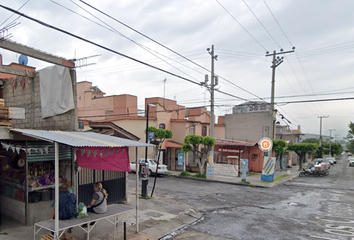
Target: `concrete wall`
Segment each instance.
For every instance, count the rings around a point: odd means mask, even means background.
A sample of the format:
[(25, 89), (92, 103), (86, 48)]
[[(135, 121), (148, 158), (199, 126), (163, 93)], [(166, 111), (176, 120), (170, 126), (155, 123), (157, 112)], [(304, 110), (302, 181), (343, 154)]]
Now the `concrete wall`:
[[(141, 142), (145, 142), (145, 137), (146, 119), (144, 118), (138, 118), (137, 116), (137, 119), (120, 119), (113, 121), (112, 122), (118, 126), (121, 127), (126, 130), (138, 137), (139, 137)], [(129, 151), (130, 161), (134, 161), (135, 159), (135, 148), (130, 148)], [(149, 147), (148, 150), (148, 158), (153, 159), (154, 159), (154, 155), (155, 151), (153, 147)], [(145, 156), (145, 148), (138, 148), (138, 158), (144, 158)], [(157, 127), (156, 126), (156, 121), (150, 118), (149, 122), (149, 126)]]
[(104, 96), (106, 93), (93, 91), (92, 86), (92, 82), (85, 81), (77, 83), (77, 90), (78, 112), (78, 116), (87, 120), (93, 121), (97, 121), (120, 116), (122, 117), (131, 116), (137, 116), (137, 97), (133, 95), (126, 94), (120, 95)]
[(243, 113), (225, 115), (226, 133), (226, 138), (235, 140), (253, 142), (257, 142), (263, 137), (269, 137), (270, 121), (270, 116), (269, 112), (258, 112), (256, 113), (249, 113), (241, 114)]
[(76, 88), (76, 73), (73, 69), (70, 72), (72, 80), (74, 97), (75, 109), (63, 114), (56, 116), (43, 119), (41, 113), (40, 86), (39, 75), (37, 72), (34, 79), (29, 79), (29, 84), (22, 88), (18, 79), (17, 82), (17, 87), (13, 91), (13, 81), (9, 80), (5, 81), (5, 86), (3, 90), (3, 96), (5, 100), (5, 105), (9, 107), (14, 107), (25, 108), (25, 119), (14, 119), (12, 122), (13, 128), (32, 129), (55, 130), (60, 130), (73, 131), (78, 129), (77, 113)]
[[(5, 196), (0, 196), (1, 200), (1, 213), (8, 217), (18, 221), (23, 224), (25, 224), (25, 203)], [(26, 225), (34, 225), (34, 223), (50, 219), (52, 211), (51, 204), (52, 206), (53, 201), (43, 201), (45, 202), (31, 203), (28, 204), (29, 208), (29, 221)]]
[(225, 125), (217, 124), (219, 125), (215, 125), (214, 130), (214, 137), (216, 138), (225, 139), (226, 137), (226, 129)]

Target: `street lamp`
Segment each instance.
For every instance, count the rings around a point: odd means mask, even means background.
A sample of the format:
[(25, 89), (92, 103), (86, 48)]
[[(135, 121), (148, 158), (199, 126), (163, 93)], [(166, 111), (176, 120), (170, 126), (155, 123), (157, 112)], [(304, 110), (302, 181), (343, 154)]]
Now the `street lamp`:
[[(148, 133), (149, 121), (149, 111), (150, 107), (152, 107), (156, 108), (156, 105), (151, 104), (147, 104), (146, 113), (146, 132), (145, 130), (146, 135), (145, 138), (146, 136), (145, 142), (148, 143), (148, 137), (149, 131)], [(148, 177), (142, 179), (142, 187), (141, 194), (142, 198), (147, 198), (148, 182)], [(148, 147), (145, 147), (145, 163), (147, 166), (148, 162), (147, 158), (148, 152)], [(148, 176), (148, 171), (147, 174), (146, 172), (147, 176)]]

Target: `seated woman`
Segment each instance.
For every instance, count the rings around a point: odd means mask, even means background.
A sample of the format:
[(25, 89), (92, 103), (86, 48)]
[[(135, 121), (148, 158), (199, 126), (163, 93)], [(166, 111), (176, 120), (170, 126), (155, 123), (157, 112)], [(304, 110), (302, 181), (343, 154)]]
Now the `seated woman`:
[[(103, 187), (101, 183), (98, 182), (94, 184), (94, 189), (95, 193), (93, 194), (93, 198), (87, 208), (87, 211), (92, 213), (101, 214), (107, 212), (107, 201), (108, 195), (106, 191)], [(89, 225), (85, 224), (81, 226), (84, 228), (87, 228), (88, 226)], [(94, 225), (96, 223), (94, 222), (90, 222), (90, 226)], [(85, 234), (85, 238), (83, 239), (86, 239), (87, 234)]]
[(98, 182), (94, 184), (94, 189), (95, 193), (93, 194), (93, 198), (91, 201), (91, 202), (88, 207), (88, 212), (91, 212), (99, 214), (107, 212), (107, 201), (108, 195), (106, 191), (100, 182)]

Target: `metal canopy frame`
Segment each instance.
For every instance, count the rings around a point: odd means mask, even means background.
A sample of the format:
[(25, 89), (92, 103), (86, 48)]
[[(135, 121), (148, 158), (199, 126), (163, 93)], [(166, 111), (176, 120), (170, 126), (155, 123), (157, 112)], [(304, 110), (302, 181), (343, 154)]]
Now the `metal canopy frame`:
[[(89, 132), (70, 132), (58, 131), (36, 130), (10, 129), (10, 132), (17, 134), (21, 134), (32, 138), (39, 139), (45, 141), (54, 143), (55, 149), (55, 208), (54, 231), (54, 240), (58, 240), (63, 233), (62, 231), (60, 234), (59, 221), (59, 143), (73, 147), (78, 147), (76, 148), (85, 147), (136, 147), (136, 160), (138, 157), (138, 147), (152, 147), (155, 145), (144, 143), (142, 143), (130, 140)], [(137, 170), (136, 177), (136, 232), (139, 232), (139, 175)], [(36, 236), (36, 229), (35, 234)]]

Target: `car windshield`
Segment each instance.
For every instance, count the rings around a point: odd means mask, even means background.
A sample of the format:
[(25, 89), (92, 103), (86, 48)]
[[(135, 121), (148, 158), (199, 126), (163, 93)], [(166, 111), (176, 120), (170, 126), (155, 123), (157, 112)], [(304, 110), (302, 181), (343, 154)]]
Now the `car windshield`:
[(149, 160), (149, 163), (152, 165), (156, 165), (155, 161), (153, 160)]

